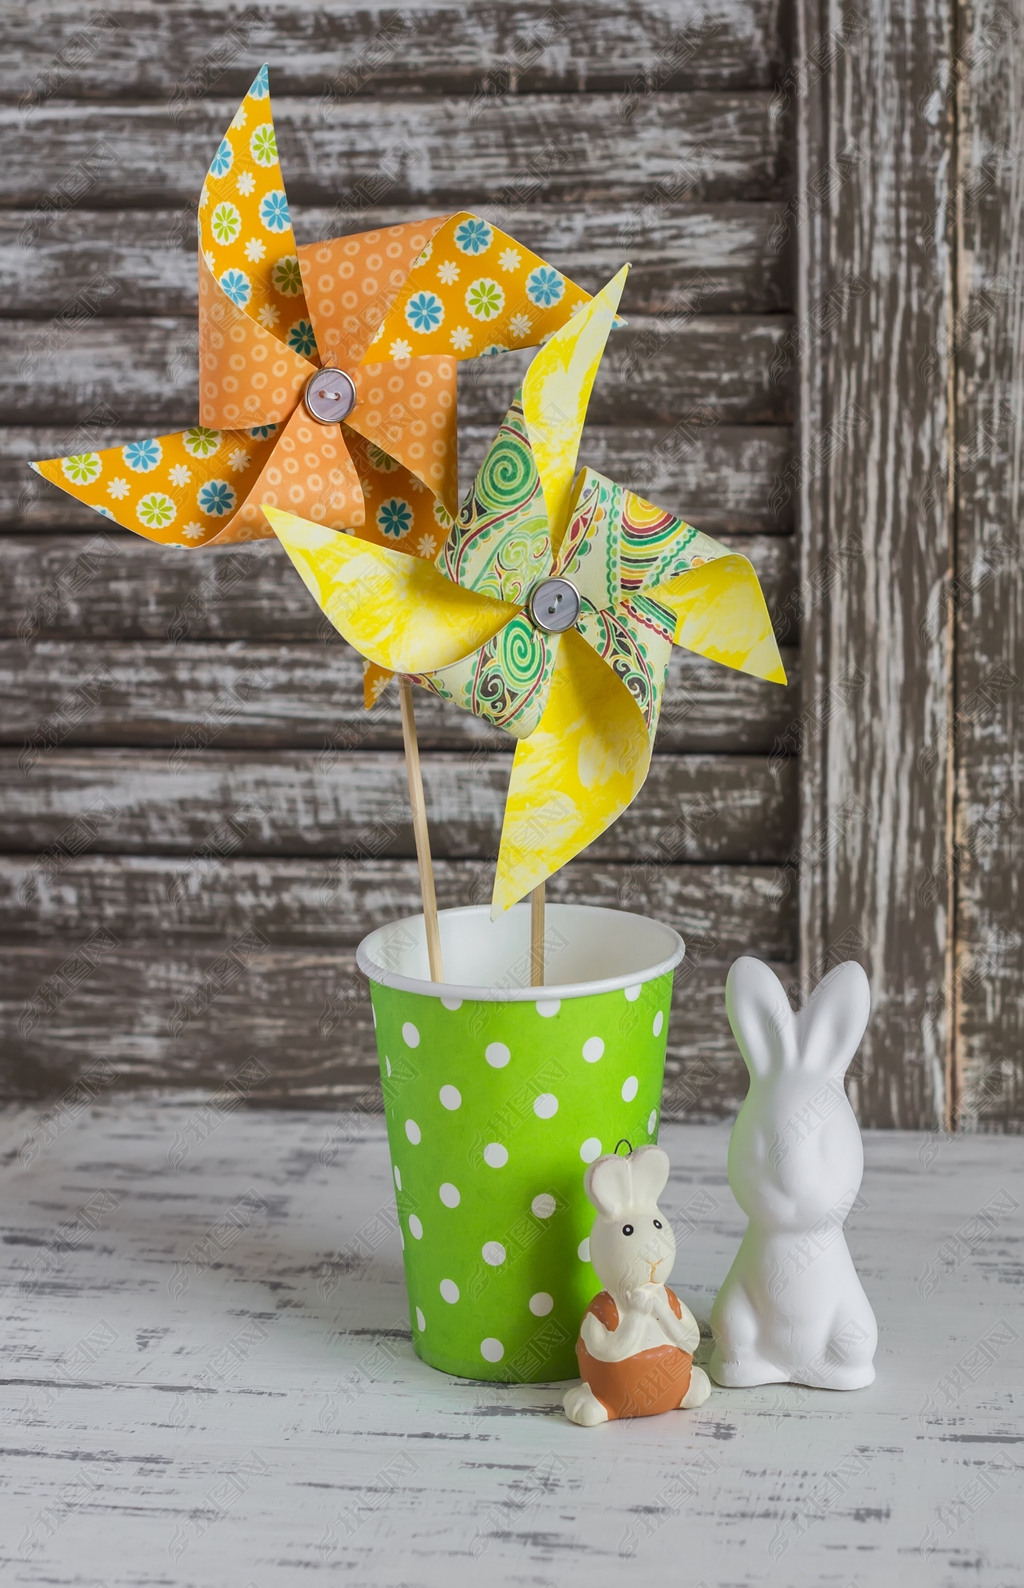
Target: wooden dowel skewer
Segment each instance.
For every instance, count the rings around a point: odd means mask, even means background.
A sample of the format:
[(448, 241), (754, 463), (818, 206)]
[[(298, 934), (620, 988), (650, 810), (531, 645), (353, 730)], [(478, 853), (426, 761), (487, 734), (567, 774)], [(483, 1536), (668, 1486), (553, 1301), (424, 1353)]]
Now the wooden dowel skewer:
[(531, 892), (531, 932), (530, 945), (531, 985), (544, 986), (545, 974), (545, 883), (541, 882)]
[(443, 982), (444, 978), (439, 925), (433, 871), (415, 720), (411, 680), (402, 676), (399, 680), (399, 697), (409, 792), (427, 944), (429, 970), (432, 982)]

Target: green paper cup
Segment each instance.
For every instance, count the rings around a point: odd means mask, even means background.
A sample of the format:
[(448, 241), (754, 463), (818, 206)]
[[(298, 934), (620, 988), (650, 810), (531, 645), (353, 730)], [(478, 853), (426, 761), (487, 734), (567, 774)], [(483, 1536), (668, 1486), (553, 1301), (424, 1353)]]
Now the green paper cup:
[(530, 907), (518, 905), (493, 922), (485, 905), (440, 913), (445, 984), (430, 982), (422, 915), (391, 923), (370, 934), (358, 947), (358, 964), (370, 983), (415, 1349), (425, 1362), (452, 1375), (503, 1382), (534, 1382), (577, 1376), (575, 1344), (584, 1309), (602, 1286), (589, 1261), (588, 1238), (594, 1215), (582, 1188), (586, 1165), (624, 1140), (634, 1147), (657, 1139), (673, 972), (685, 949), (676, 931), (645, 917), (608, 909), (556, 904), (547, 906), (545, 986), (529, 987)]

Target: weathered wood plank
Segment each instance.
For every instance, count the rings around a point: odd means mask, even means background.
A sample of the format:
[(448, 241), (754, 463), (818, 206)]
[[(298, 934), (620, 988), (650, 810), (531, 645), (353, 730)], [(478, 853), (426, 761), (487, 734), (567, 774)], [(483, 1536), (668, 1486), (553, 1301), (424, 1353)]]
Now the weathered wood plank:
[[(499, 223), (525, 198), (531, 203), (636, 202), (646, 197), (714, 201), (784, 198), (789, 140), (786, 119), (772, 115), (770, 92), (688, 92), (644, 95), (627, 121), (618, 119), (616, 97), (598, 93), (573, 97), (569, 117), (564, 95), (502, 96), (476, 117), (469, 99), (386, 97), (338, 99), (326, 121), (313, 101), (276, 96), (273, 111), (289, 198), (293, 203), (337, 205), (344, 212), (369, 204), (453, 207), (484, 204)], [(41, 235), (51, 214), (77, 204), (91, 208), (160, 207), (194, 204), (211, 158), (238, 105), (220, 97), (190, 104), (181, 115), (167, 105), (78, 106), (73, 116), (56, 103), (34, 110), (26, 128), (20, 109), (0, 108), (0, 136), (6, 153), (4, 206), (34, 209)]]
[(952, 266), (945, 229), (950, 213), (951, 119), (939, 87), (949, 70), (949, 11), (935, 0), (901, 0), (866, 19), (851, 12), (842, 21), (818, 0), (803, 0), (795, 78), (801, 82), (800, 177), (791, 219), (801, 236), (801, 286), (796, 330), (802, 354), (800, 504), (804, 587), (818, 592), (807, 619), (805, 726), (800, 861), (803, 881), (804, 977), (811, 980), (837, 958), (859, 958), (869, 973), (874, 1005), (853, 1090), (863, 1117), (880, 1126), (936, 1125), (944, 1118), (950, 1035), (945, 999), (951, 949), (949, 899), (922, 896), (920, 880), (943, 871), (948, 841), (951, 665), (949, 623), (928, 632), (926, 622), (952, 563), (952, 512), (948, 493), (933, 487), (951, 465), (950, 368)]
[[(128, 424), (168, 430), (195, 422), (198, 410), (197, 335), (195, 319), (85, 319), (69, 333), (34, 321), (0, 321), (0, 358), (10, 372), (0, 391), (0, 421), (20, 425), (82, 425), (101, 407), (107, 428)], [(611, 339), (588, 411), (597, 425), (657, 423), (673, 425), (695, 409), (707, 422), (782, 424), (792, 419), (790, 322), (785, 315), (768, 316), (697, 316), (682, 320), (638, 317)], [(465, 423), (497, 425), (532, 354), (518, 351), (461, 366), (459, 385), (460, 412)]]
[[(789, 479), (793, 434), (788, 427), (734, 427), (716, 423), (709, 412), (683, 413), (673, 427), (587, 426), (581, 456), (592, 466), (662, 504), (673, 505), (696, 524), (714, 534), (731, 531), (783, 535), (791, 529), (793, 492)], [(92, 537), (109, 535), (111, 527), (27, 468), (28, 461), (137, 438), (140, 432), (119, 424), (112, 410), (102, 408), (80, 424), (66, 429), (5, 428), (0, 463), (0, 529), (84, 530)], [(473, 426), (460, 421), (460, 474), (468, 479), (493, 438), (492, 426)], [(205, 564), (210, 578), (208, 558), (188, 559), (167, 552), (161, 562), (161, 580), (185, 577), (171, 569), (179, 563)], [(152, 580), (154, 548), (134, 542), (138, 554), (146, 553), (146, 577)], [(104, 577), (111, 577), (111, 565), (104, 561)], [(238, 553), (225, 553), (234, 567)], [(154, 589), (149, 600), (161, 599)]]
[[(44, 946), (13, 946), (0, 954), (0, 1029), (5, 1033), (3, 1067), (5, 1097), (43, 1097), (65, 1090), (92, 1067), (101, 1065), (115, 1087), (215, 1087), (253, 1059), (264, 1074), (247, 1095), (262, 1105), (333, 1107), (343, 1098), (363, 1094), (373, 1108), (379, 1107), (379, 1070), (367, 989), (350, 948), (276, 950), (251, 929), (214, 945), (206, 941), (113, 943), (111, 934)], [(723, 1009), (727, 962), (700, 956), (675, 979), (666, 1080), (666, 1111), (691, 1117), (724, 1117), (745, 1094), (745, 1073)], [(792, 965), (773, 966), (788, 985), (793, 979)], [(73, 964), (75, 985), (66, 985)]]
[[(326, 624), (322, 643), (280, 645), (93, 641), (86, 652), (75, 641), (0, 641), (0, 698), (4, 699), (0, 744), (23, 745), (27, 762), (53, 746), (201, 746), (211, 733), (220, 749), (401, 749), (402, 732), (395, 690), (368, 713), (363, 706), (362, 659)], [(676, 752), (740, 751), (767, 755), (777, 743), (785, 754), (798, 751), (799, 679), (795, 654), (785, 654), (788, 687), (773, 686), (676, 649), (672, 656), (658, 736), (658, 749)], [(510, 748), (510, 737), (423, 691), (417, 702), (417, 734), (424, 749)]]
[[(111, 533), (90, 514), (96, 535), (0, 535), (0, 638), (122, 641), (145, 640), (176, 642), (245, 640), (314, 643), (324, 634), (324, 618), (298, 579), (281, 578), (281, 555), (274, 541), (259, 543), (214, 557), (181, 556), (175, 548), (161, 548), (126, 533)], [(762, 584), (780, 643), (791, 644), (798, 634), (796, 547), (793, 537), (726, 534), (722, 543), (750, 557)]]
[(8, 53), (0, 70), (0, 96), (31, 114), (50, 99), (115, 99), (129, 82), (134, 99), (164, 99), (179, 112), (212, 90), (225, 97), (242, 97), (260, 61), (271, 61), (274, 94), (315, 95), (328, 115), (336, 98), (370, 97), (386, 91), (474, 93), (482, 114), (491, 100), (509, 91), (621, 89), (624, 118), (636, 96), (649, 90), (705, 86), (770, 87), (781, 57), (777, 7), (768, 0), (661, 0), (656, 4), (559, 4), (502, 0), (458, 6), (408, 0), (399, 8), (371, 5), (342, 7), (291, 0), (263, 9), (231, 2), (136, 0), (86, 11), (70, 0), (30, 0), (13, 10), (7, 28)]
[(1024, 169), (1024, 12), (1019, 2), (1008, 6), (980, 0), (959, 6), (961, 54), (951, 88), (958, 92), (960, 127), (957, 180), (961, 246), (960, 298), (954, 336), (958, 408), (956, 575), (934, 612), (937, 626), (955, 616), (956, 658), (954, 741), (956, 800), (951, 875), (930, 879), (941, 894), (955, 883), (956, 939), (954, 1113), (967, 1129), (1020, 1128), (1024, 1110), (1024, 863), (1024, 575), (1020, 529), (1024, 511), (1024, 217), (1020, 179)]
[[(0, 750), (0, 826), (7, 851), (35, 852), (79, 842), (90, 852), (188, 854), (209, 843), (225, 821), (241, 813), (246, 819), (239, 854), (292, 856), (356, 854), (407, 858), (414, 853), (407, 811), (407, 787), (402, 756), (389, 752), (319, 753), (284, 751), (252, 754), (206, 751), (52, 751), (26, 772), (19, 769), (20, 751)], [(766, 757), (656, 755), (645, 788), (619, 821), (586, 852), (592, 860), (778, 863), (790, 859), (796, 824), (796, 761), (770, 763)], [(463, 756), (435, 753), (424, 759), (424, 778), (433, 850), (439, 856), (480, 859), (496, 854), (511, 758), (487, 751)]]
[[(793, 274), (789, 247), (776, 241), (784, 232), (782, 207), (770, 203), (672, 204), (652, 194), (648, 201), (596, 207), (522, 205), (508, 225), (514, 235), (582, 285), (595, 288), (611, 277), (627, 257), (633, 261), (627, 288), (627, 312), (663, 315), (734, 312), (773, 313), (792, 307)], [(190, 208), (148, 212), (142, 224), (137, 211), (96, 212), (76, 209), (55, 213), (44, 231), (29, 242), (36, 224), (31, 211), (0, 211), (0, 303), (4, 315), (58, 315), (91, 282), (93, 300), (105, 316), (196, 313), (196, 233)], [(407, 210), (370, 208), (350, 217), (334, 209), (292, 206), (295, 234), (301, 242), (397, 224), (409, 218)]]
[[(100, 925), (121, 941), (224, 942), (256, 929), (277, 948), (301, 946), (327, 952), (356, 945), (371, 929), (421, 910), (416, 861), (366, 858), (347, 860), (263, 860), (234, 856), (244, 818), (195, 859), (94, 855), (0, 856), (0, 918), (3, 938), (10, 944), (73, 942), (76, 935)], [(748, 951), (778, 961), (792, 961), (796, 954), (795, 892), (774, 867), (609, 863), (579, 860), (549, 879), (550, 900), (630, 910), (670, 922), (693, 945), (696, 956), (720, 960)], [(491, 861), (436, 862), (437, 895), (441, 908), (488, 901), (494, 879)]]

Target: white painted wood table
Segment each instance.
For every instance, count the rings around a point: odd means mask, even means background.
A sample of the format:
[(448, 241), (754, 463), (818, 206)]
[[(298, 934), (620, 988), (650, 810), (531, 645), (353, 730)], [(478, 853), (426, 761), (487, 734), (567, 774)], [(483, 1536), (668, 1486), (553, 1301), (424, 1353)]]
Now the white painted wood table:
[[(850, 1220), (850, 1243), (882, 1328), (876, 1385), (851, 1396), (788, 1387), (716, 1393), (701, 1411), (583, 1431), (562, 1419), (559, 1389), (451, 1381), (412, 1354), (382, 1121), (352, 1114), (220, 1111), (215, 1104), (144, 1098), (85, 1111), (3, 1114), (3, 1458), (0, 1491), (0, 1583), (24, 1585), (274, 1588), (323, 1579), (354, 1585), (609, 1584), (642, 1568), (653, 1581), (711, 1588), (745, 1584), (1017, 1588), (1024, 1580), (1024, 1432), (1018, 1408), (1024, 1368), (1024, 1234), (1020, 1212), (1024, 1140), (871, 1134), (862, 1199)], [(724, 1175), (728, 1129), (668, 1125), (661, 1134), (675, 1165), (666, 1201), (680, 1237), (675, 1285), (703, 1320), (743, 1228)]]

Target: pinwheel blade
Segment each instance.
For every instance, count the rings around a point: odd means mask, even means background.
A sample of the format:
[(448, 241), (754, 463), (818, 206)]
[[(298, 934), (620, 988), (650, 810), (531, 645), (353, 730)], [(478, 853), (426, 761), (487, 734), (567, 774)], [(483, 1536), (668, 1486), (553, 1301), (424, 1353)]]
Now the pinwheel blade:
[(518, 743), (513, 763), (496, 872), (492, 911), (495, 915), (510, 907), (571, 859), (608, 828), (636, 797), (646, 779), (651, 751), (647, 722), (628, 691), (617, 683), (602, 660), (579, 634), (563, 634), (544, 715), (534, 734)]
[(544, 345), (532, 361), (522, 384), (522, 406), (528, 437), (542, 485), (553, 551), (558, 552), (567, 524), (579, 446), (592, 387), (617, 310), (629, 266), (625, 266), (599, 293)]
[[(587, 468), (577, 483), (572, 521), (557, 565), (599, 608), (602, 604), (601, 574), (614, 568), (619, 584), (618, 601), (639, 639), (642, 631), (663, 628), (679, 645), (768, 681), (785, 683), (785, 675), (761, 588), (750, 561), (676, 516)], [(617, 562), (610, 555), (612, 545), (617, 545)], [(616, 667), (622, 677), (627, 669)]]
[(365, 361), (447, 353), (464, 360), (509, 349), (536, 346), (566, 323), (590, 299), (590, 295), (504, 231), (479, 216), (464, 211), (433, 222), (419, 222), (421, 230), (433, 229), (382, 319), (376, 341), (366, 350)]
[(347, 528), (362, 523), (363, 498), (359, 480), (337, 426), (317, 426), (299, 408), (284, 425), (220, 431), (200, 426), (99, 451), (31, 463), (35, 471), (102, 516), (154, 542), (192, 550), (272, 537), (260, 503), (288, 504), (332, 528)]
[(279, 158), (270, 101), (267, 69), (264, 65), (246, 94), (212, 161), (200, 196), (198, 216), (200, 267), (200, 417), (205, 426), (232, 427), (281, 422), (292, 410), (306, 381), (319, 365), (314, 333), (306, 302)]
[[(297, 253), (318, 346), (325, 364), (331, 363), (353, 373), (375, 339), (380, 342), (375, 358), (390, 356), (382, 325), (392, 305), (407, 286), (412, 268), (448, 217), (439, 216), (301, 246)], [(451, 343), (446, 337), (441, 348), (428, 350), (450, 352)]]
[[(317, 364), (251, 317), (225, 296), (205, 256), (199, 255), (199, 369), (200, 417), (203, 424), (214, 428), (279, 424), (295, 409), (310, 378), (316, 373)], [(311, 337), (304, 345), (315, 355)]]
[(267, 518), (314, 599), (341, 634), (368, 660), (393, 672), (418, 674), (448, 665), (478, 649), (515, 615), (516, 608), (452, 585), (431, 563), (329, 529), (273, 507), (266, 507)]
[(521, 739), (533, 733), (542, 719), (560, 644), (559, 634), (546, 634), (537, 629), (525, 614), (518, 613), (482, 647), (458, 663), (418, 676), (419, 683), (453, 704)]
[(786, 676), (764, 597), (755, 570), (747, 558), (721, 548), (723, 555), (713, 561), (705, 562), (656, 586), (649, 594), (657, 603), (672, 612), (676, 620), (674, 643), (738, 671), (775, 683), (786, 684)]
[(451, 526), (452, 518), (431, 492), (423, 490), (415, 476), (396, 458), (386, 453), (346, 424), (341, 427), (348, 451), (359, 477), (364, 499), (364, 520), (358, 531), (360, 537), (405, 554), (434, 559)]
[(553, 557), (565, 534), (573, 500), (573, 474), (589, 396), (625, 278), (625, 268), (535, 355), (523, 383), (486, 454), (472, 488), (437, 557), (436, 564), (454, 582), (500, 599), (525, 603), (530, 587), (552, 571)]
[(347, 420), (347, 426), (407, 469), (431, 494), (428, 511), (436, 498), (450, 515), (457, 509), (458, 469), (456, 406), (457, 365), (453, 357), (430, 355), (391, 364), (355, 366), (350, 374), (359, 400)]
[(153, 437), (98, 451), (32, 462), (32, 469), (105, 518), (154, 542), (194, 549), (219, 542), (270, 536), (265, 524), (237, 522), (277, 443), (277, 426), (265, 426), (255, 430), (218, 430), (196, 425), (185, 431)]
[(471, 491), (437, 555), (436, 565), (453, 583), (496, 598), (524, 605), (530, 587), (551, 570), (551, 541), (540, 480), (526, 427), (519, 393), (485, 455)]
[(567, 525), (552, 572), (571, 581), (587, 605), (596, 611), (604, 611), (614, 607), (620, 599), (622, 582), (620, 562), (621, 514), (616, 511), (616, 503), (623, 494), (621, 489), (591, 469), (583, 468), (573, 486)]
[(251, 489), (245, 511), (263, 536), (271, 534), (263, 510), (266, 506), (284, 507), (331, 530), (361, 529), (364, 517), (364, 500), (359, 478), (339, 425), (318, 425), (300, 405), (278, 432), (276, 443), (255, 485)]

